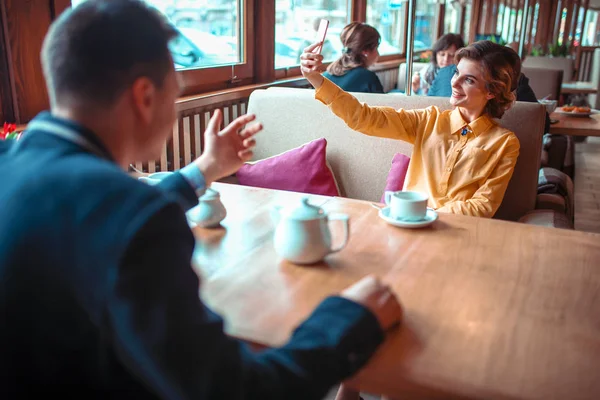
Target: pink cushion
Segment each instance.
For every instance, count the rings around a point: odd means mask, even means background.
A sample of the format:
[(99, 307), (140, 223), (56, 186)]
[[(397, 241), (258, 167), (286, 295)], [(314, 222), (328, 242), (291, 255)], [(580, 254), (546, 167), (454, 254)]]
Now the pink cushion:
[(269, 158), (255, 162), (244, 164), (236, 174), (240, 184), (250, 186), (332, 196), (339, 196), (337, 185), (333, 174), (326, 161), (326, 151), (327, 141), (322, 137), (299, 147)]
[(405, 155), (400, 153), (396, 153), (392, 161), (392, 165), (387, 178), (386, 185), (385, 189), (380, 202), (383, 203), (385, 202), (385, 191), (399, 191), (403, 189), (404, 182), (407, 171), (409, 166), (410, 158)]

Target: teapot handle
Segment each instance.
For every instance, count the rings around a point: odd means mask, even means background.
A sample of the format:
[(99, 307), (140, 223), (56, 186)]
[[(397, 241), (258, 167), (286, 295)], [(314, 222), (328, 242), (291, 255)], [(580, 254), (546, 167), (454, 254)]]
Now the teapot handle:
[(348, 242), (349, 236), (350, 225), (349, 220), (349, 216), (345, 214), (328, 214), (328, 222), (337, 221), (343, 221), (344, 225), (344, 239), (342, 244), (336, 248), (330, 249), (330, 253), (338, 252), (344, 248)]

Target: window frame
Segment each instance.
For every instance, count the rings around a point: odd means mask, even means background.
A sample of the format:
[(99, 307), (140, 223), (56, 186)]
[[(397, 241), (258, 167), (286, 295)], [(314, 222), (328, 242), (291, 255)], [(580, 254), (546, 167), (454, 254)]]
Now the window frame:
[[(232, 88), (238, 86), (246, 85), (253, 82), (254, 74), (255, 56), (253, 39), (249, 33), (254, 31), (254, 20), (255, 0), (236, 0), (241, 2), (241, 7), (239, 8), (241, 25), (240, 36), (242, 45), (241, 50), (241, 55), (244, 62), (219, 66), (196, 68), (181, 69), (176, 71), (182, 86), (182, 96), (190, 95), (213, 90)], [(54, 16), (58, 16), (62, 12), (71, 7), (71, 0), (53, 0)]]
[[(350, 21), (366, 21), (366, 13), (368, 0), (349, 0), (350, 10), (349, 9)], [(377, 64), (397, 60), (404, 59), (406, 55), (405, 41), (406, 41), (408, 26), (407, 22), (408, 18), (408, 7), (405, 7), (404, 19), (405, 19), (404, 40), (401, 44), (401, 51), (397, 53), (383, 55), (378, 58)], [(273, 78), (278, 80), (295, 77), (301, 75), (300, 66), (292, 66), (290, 67), (286, 67), (274, 68)], [(332, 63), (328, 62), (323, 64), (325, 68)], [(275, 42), (275, 36), (273, 32), (271, 40)], [(275, 8), (273, 5), (273, 16), (275, 12)]]

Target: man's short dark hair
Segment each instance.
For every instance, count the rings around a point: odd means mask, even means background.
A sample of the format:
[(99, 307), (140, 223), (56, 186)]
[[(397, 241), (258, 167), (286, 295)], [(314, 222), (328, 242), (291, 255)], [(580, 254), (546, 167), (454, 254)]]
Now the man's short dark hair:
[(151, 8), (139, 0), (89, 0), (62, 14), (52, 25), (44, 42), (41, 59), (52, 104), (63, 104), (67, 101), (105, 105), (112, 104), (137, 78), (146, 77), (160, 88), (173, 65), (168, 46), (169, 42), (175, 35), (175, 30), (156, 9)]

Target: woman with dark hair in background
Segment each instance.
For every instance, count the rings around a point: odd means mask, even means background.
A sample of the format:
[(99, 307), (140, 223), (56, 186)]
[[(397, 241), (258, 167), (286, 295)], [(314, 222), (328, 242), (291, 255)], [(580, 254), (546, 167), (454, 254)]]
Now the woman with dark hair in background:
[(432, 55), (430, 64), (422, 70), (414, 73), (412, 79), (412, 89), (413, 93), (426, 95), (429, 89), (436, 77), (440, 69), (454, 64), (454, 58), (457, 51), (464, 47), (464, 42), (461, 36), (457, 34), (448, 33), (439, 38), (434, 44), (432, 48)]
[(345, 91), (354, 92), (383, 93), (383, 88), (379, 79), (376, 74), (368, 69), (372, 65), (376, 62), (379, 56), (378, 49), (381, 39), (379, 32), (373, 27), (367, 24), (358, 22), (353, 22), (345, 27), (342, 31), (340, 37), (343, 47), (341, 56), (329, 66), (323, 75)]

